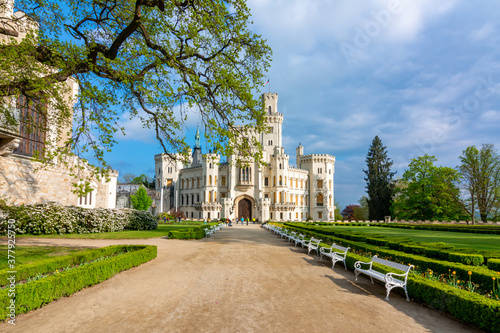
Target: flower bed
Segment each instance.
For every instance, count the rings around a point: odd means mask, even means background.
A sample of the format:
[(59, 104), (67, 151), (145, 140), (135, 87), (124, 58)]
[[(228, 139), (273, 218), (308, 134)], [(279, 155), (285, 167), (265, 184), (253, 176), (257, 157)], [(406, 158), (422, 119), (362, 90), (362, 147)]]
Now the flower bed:
[[(48, 276), (17, 285), (15, 289), (15, 314), (26, 313), (63, 296), (68, 296), (84, 288), (101, 282), (124, 270), (132, 268), (155, 258), (157, 254), (157, 246), (135, 245), (127, 245), (125, 246), (114, 246), (96, 250), (86, 251), (83, 255), (85, 259), (99, 257), (104, 253), (116, 253), (125, 252), (106, 259), (95, 261), (82, 266), (60, 272), (58, 271), (71, 263), (76, 263), (81, 261), (83, 252), (59, 258), (60, 262), (54, 263), (51, 259), (32, 264), (28, 269), (22, 266), (16, 267), (18, 274), (16, 281), (20, 281), (24, 278), (28, 279), (39, 274), (53, 272)], [(9, 318), (8, 306), (10, 305), (9, 289), (2, 289), (0, 293), (0, 321)], [(6, 278), (6, 272), (2, 272), (2, 285)]]

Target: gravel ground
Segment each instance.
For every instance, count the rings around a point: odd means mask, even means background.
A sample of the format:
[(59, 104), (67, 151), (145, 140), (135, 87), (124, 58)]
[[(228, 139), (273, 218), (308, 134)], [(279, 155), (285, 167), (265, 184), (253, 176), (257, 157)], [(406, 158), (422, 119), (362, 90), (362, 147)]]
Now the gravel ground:
[(476, 332), (476, 330), (437, 311), (407, 300), (394, 291), (389, 301), (385, 301), (385, 288), (379, 284), (371, 285), (369, 278), (361, 277), (355, 284), (353, 272), (345, 271), (341, 263), (332, 271), (331, 263), (290, 244), (257, 226), (239, 226), (223, 229), (212, 238), (195, 241), (157, 239), (135, 240), (33, 239), (19, 239), (16, 245), (39, 245), (100, 247), (117, 244), (150, 244), (158, 246), (158, 257), (147, 263), (119, 274), (100, 284), (49, 304), (35, 311), (17, 316), (15, 326), (4, 323), (0, 324), (0, 331), (12, 332), (268, 332)]

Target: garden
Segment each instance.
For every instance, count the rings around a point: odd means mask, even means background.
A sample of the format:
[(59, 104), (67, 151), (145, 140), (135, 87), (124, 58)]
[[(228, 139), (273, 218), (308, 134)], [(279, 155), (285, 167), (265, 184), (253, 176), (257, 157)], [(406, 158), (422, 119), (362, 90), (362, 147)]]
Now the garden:
[[(418, 229), (395, 225), (391, 226), (383, 224), (379, 226), (362, 223), (273, 223), (294, 231), (323, 240), (320, 247), (330, 247), (332, 243), (350, 247), (346, 261), (348, 269), (354, 270), (354, 263), (359, 260), (367, 261), (374, 255), (384, 259), (415, 267), (408, 279), (408, 291), (410, 298), (417, 302), (424, 303), (485, 331), (492, 332), (500, 332), (500, 232), (498, 226), (483, 226), (479, 228), (471, 227), (466, 234), (459, 225), (455, 231), (454, 226), (420, 225)], [(388, 268), (374, 264), (379, 270), (387, 272)], [(446, 231), (438, 230), (446, 227)]]

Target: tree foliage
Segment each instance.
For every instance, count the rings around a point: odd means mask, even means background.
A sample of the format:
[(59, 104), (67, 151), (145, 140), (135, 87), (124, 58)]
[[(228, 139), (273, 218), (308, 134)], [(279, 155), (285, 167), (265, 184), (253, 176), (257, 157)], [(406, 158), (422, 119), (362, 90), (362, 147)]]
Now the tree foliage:
[(397, 219), (408, 220), (459, 220), (465, 217), (463, 210), (453, 197), (459, 196), (459, 188), (453, 184), (460, 178), (458, 172), (452, 168), (433, 165), (437, 160), (434, 156), (430, 156), (426, 155), (412, 159), (402, 178), (396, 184), (394, 201), (392, 207), (393, 214)]
[(145, 187), (141, 186), (136, 192), (136, 194), (130, 196), (132, 205), (132, 208), (139, 210), (148, 210), (150, 207), (152, 203), (152, 199), (148, 196), (147, 191)]
[[(31, 101), (40, 101), (54, 112), (45, 112), (44, 117), (56, 117), (50, 122), (64, 125), (56, 128), (74, 128), (62, 147), (45, 152), (44, 161), (48, 162), (61, 155), (93, 153), (98, 162), (97, 170), (106, 173), (108, 167), (104, 159), (104, 152), (109, 151), (115, 142), (114, 133), (124, 130), (118, 124), (124, 113), (140, 119), (144, 127), (152, 130), (165, 153), (180, 151), (186, 153), (188, 147), (184, 140), (183, 127), (189, 112), (194, 112), (204, 124), (207, 137), (215, 152), (230, 155), (236, 152), (249, 128), (237, 124), (250, 124), (263, 132), (263, 108), (260, 101), (253, 97), (254, 89), (263, 83), (263, 76), (269, 65), (271, 51), (261, 36), (251, 32), (248, 27), (250, 12), (244, 0), (187, 0), (183, 1), (141, 0), (80, 1), (70, 0), (18, 0), (15, 8), (27, 14), (21, 17), (3, 18), (12, 27), (21, 22), (34, 20), (33, 29), (21, 40), (12, 39), (0, 44), (0, 98), (24, 95)], [(68, 87), (63, 84), (70, 79), (77, 80), (79, 87), (75, 109), (68, 108)], [(16, 114), (9, 103), (0, 105), (0, 111), (3, 121), (16, 123)], [(262, 155), (257, 139), (249, 142), (254, 149), (243, 151), (259, 159)], [(64, 138), (64, 133), (57, 133), (58, 138)]]
[(458, 199), (461, 204), (471, 217), (474, 223), (476, 208), (479, 210), (479, 214), (482, 221), (493, 220), (497, 220), (500, 216), (500, 157), (497, 153), (493, 144), (484, 144), (480, 150), (473, 146), (467, 147), (459, 158), (461, 163), (457, 168), (461, 175), (459, 185), (466, 195)]
[(393, 179), (395, 172), (391, 172), (392, 160), (388, 158), (387, 151), (380, 138), (377, 135), (373, 140), (366, 157), (367, 169), (363, 171), (366, 175), (365, 180), (367, 183), (366, 188), (368, 196), (367, 202), (369, 211), (368, 218), (371, 220), (384, 220), (385, 216), (390, 215), (390, 210), (394, 188)]
[(356, 210), (357, 210), (361, 207), (358, 205), (347, 205), (341, 213), (344, 220), (356, 220)]

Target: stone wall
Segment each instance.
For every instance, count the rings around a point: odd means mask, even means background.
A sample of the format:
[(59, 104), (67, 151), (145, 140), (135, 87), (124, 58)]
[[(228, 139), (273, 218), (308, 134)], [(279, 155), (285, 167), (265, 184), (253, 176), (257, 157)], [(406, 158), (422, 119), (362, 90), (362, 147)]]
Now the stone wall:
[[(73, 188), (72, 184), (75, 180), (70, 176), (68, 171), (63, 167), (52, 166), (45, 168), (40, 168), (40, 163), (34, 162), (27, 158), (23, 158), (12, 155), (8, 157), (0, 156), (0, 194), (6, 197), (10, 203), (19, 204), (27, 204), (44, 203), (52, 201), (66, 206), (79, 204), (77, 195), (71, 192)], [(95, 191), (95, 207), (108, 208), (115, 199), (109, 197), (110, 189), (109, 184), (99, 181), (95, 181), (97, 187)]]

